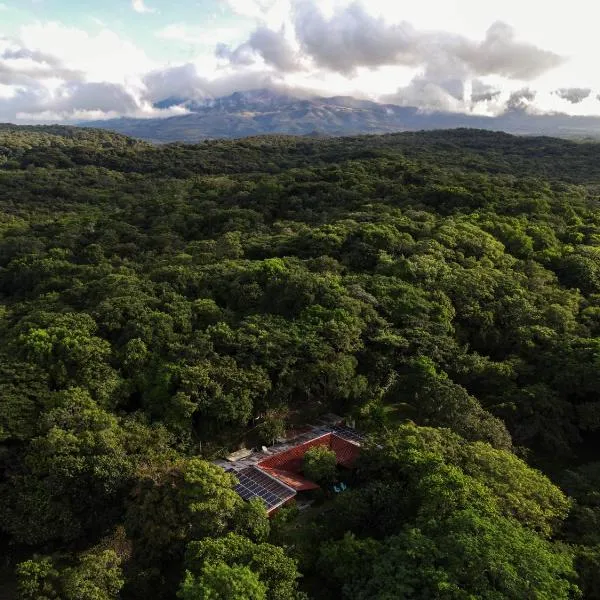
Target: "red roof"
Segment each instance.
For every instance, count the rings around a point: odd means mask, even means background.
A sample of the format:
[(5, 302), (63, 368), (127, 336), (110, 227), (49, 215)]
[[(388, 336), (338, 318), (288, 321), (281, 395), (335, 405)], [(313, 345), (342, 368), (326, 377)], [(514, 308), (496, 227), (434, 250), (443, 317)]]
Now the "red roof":
[(262, 470), (277, 479), (296, 490), (297, 491), (303, 491), (320, 488), (317, 484), (307, 479), (301, 475), (290, 471), (261, 467)]
[(331, 433), (327, 433), (321, 436), (298, 445), (285, 451), (267, 458), (259, 462), (258, 466), (266, 472), (275, 477), (296, 490), (317, 489), (319, 486), (300, 475), (303, 467), (303, 457), (310, 448), (318, 446), (324, 446), (335, 452), (338, 464), (348, 468), (352, 467), (360, 452), (360, 446)]
[(331, 434), (330, 445), (330, 449), (334, 451), (336, 455), (338, 463), (347, 468), (352, 468), (360, 453), (360, 447), (356, 444), (342, 438), (334, 434)]

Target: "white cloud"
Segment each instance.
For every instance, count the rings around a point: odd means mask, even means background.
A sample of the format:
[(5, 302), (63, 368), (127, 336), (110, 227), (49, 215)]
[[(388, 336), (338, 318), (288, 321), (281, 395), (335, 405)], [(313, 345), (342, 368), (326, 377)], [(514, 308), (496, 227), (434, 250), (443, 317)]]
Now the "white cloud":
[(131, 42), (122, 38), (115, 32), (105, 28), (93, 33), (74, 27), (69, 27), (57, 22), (44, 23), (38, 22), (21, 28), (17, 35), (20, 45), (30, 50), (43, 52), (54, 57), (70, 68), (84, 72), (88, 81), (103, 81), (126, 84), (131, 78), (140, 75), (155, 67), (155, 63), (148, 58), (144, 51)]
[(319, 66), (351, 76), (359, 65), (374, 68), (384, 65), (404, 65), (444, 71), (446, 77), (464, 76), (467, 72), (479, 75), (499, 74), (512, 79), (530, 80), (559, 65), (563, 61), (557, 54), (517, 39), (513, 28), (504, 23), (497, 21), (488, 28), (484, 39), (481, 43), (462, 35), (446, 31), (420, 30), (408, 22), (388, 23), (384, 18), (371, 16), (363, 5), (357, 3), (335, 10), (330, 18), (325, 17), (315, 0), (298, 0), (295, 4), (294, 22), (295, 34), (302, 49)]
[(179, 98), (195, 100), (200, 100), (214, 98), (230, 94), (236, 91), (262, 88), (281, 89), (286, 87), (286, 82), (282, 75), (252, 69), (223, 71), (213, 75), (207, 76), (200, 72), (194, 64), (189, 63), (183, 65), (161, 69), (148, 73), (144, 79), (146, 89), (144, 97), (151, 103), (170, 98)]
[(226, 59), (233, 65), (252, 65), (258, 57), (267, 65), (283, 72), (293, 72), (303, 69), (302, 61), (296, 44), (286, 36), (284, 29), (277, 31), (259, 25), (252, 33), (246, 42), (233, 49), (223, 43), (219, 43), (216, 48), (216, 53), (219, 58)]
[(575, 87), (571, 88), (561, 88), (553, 92), (562, 99), (566, 100), (572, 104), (578, 104), (582, 102), (590, 96), (592, 91), (590, 88), (582, 88)]
[[(504, 0), (500, 6), (474, 0), (420, 0), (411, 4), (374, 0), (220, 0), (230, 10), (218, 15), (202, 15), (201, 2), (185, 3), (198, 19), (165, 24), (153, 37), (152, 59), (141, 47), (101, 22), (87, 19), (89, 30), (53, 22), (33, 22), (11, 32), (11, 39), (0, 38), (0, 120), (14, 120), (17, 116), (69, 119), (88, 115), (115, 115), (156, 116), (153, 103), (172, 96), (199, 99), (260, 87), (307, 90), (327, 96), (344, 94), (427, 108), (494, 114), (510, 106), (525, 105), (543, 110), (563, 110), (573, 114), (600, 113), (600, 104), (596, 99), (600, 84), (594, 62), (597, 52), (594, 19), (581, 19), (590, 0), (571, 0), (573, 9), (567, 13), (540, 1)], [(132, 0), (131, 8), (141, 13), (156, 12), (154, 0)]]
[(35, 113), (44, 118), (50, 114), (59, 115), (61, 120), (72, 118), (84, 112), (136, 115), (152, 110), (150, 104), (143, 98), (144, 86), (142, 81), (144, 74), (157, 65), (132, 43), (119, 37), (116, 33), (104, 28), (94, 34), (58, 23), (36, 23), (20, 28), (13, 39), (0, 38), (0, 85), (4, 85), (0, 99), (0, 120), (16, 120), (17, 116), (26, 114), (29, 121)]
[(156, 9), (146, 6), (144, 0), (132, 0), (132, 7), (135, 12), (142, 14), (151, 13), (155, 13)]
[(0, 83), (0, 100), (4, 99), (5, 100), (14, 97), (16, 91), (14, 86)]
[[(16, 118), (19, 122), (26, 123), (44, 123), (92, 121), (114, 119), (123, 116), (123, 113), (119, 111), (112, 111), (71, 109), (67, 111), (48, 110), (29, 112), (26, 109), (16, 113)], [(130, 116), (138, 119), (163, 118), (187, 114), (186, 110), (179, 107), (173, 107), (161, 110), (155, 109), (150, 106), (142, 106), (136, 111), (130, 114)]]
[[(341, 75), (347, 86), (368, 89), (373, 97), (384, 95), (390, 101), (422, 108), (458, 111), (470, 111), (476, 103), (484, 102), (486, 107), (492, 109), (491, 100), (498, 100), (498, 93), (489, 99), (479, 91), (472, 92), (474, 79), (483, 85), (482, 77), (500, 77), (508, 94), (522, 87), (524, 81), (529, 82), (554, 69), (565, 61), (558, 54), (518, 38), (513, 28), (499, 20), (488, 25), (482, 40), (443, 30), (417, 28), (410, 22), (385, 18), (357, 2), (337, 2), (333, 0), (293, 0), (287, 21), (276, 29), (263, 25), (262, 14), (273, 7), (254, 7), (257, 25), (245, 42), (233, 48), (221, 44), (216, 48), (219, 58), (228, 60), (231, 66), (265, 65), (285, 76), (298, 71), (306, 71), (319, 78), (322, 71)], [(394, 83), (394, 68), (400, 76), (395, 89), (386, 87)], [(407, 68), (411, 75), (406, 79), (407, 71), (401, 72), (402, 67)], [(375, 84), (367, 87), (366, 80), (370, 80)], [(387, 74), (380, 73), (381, 69), (389, 69)]]

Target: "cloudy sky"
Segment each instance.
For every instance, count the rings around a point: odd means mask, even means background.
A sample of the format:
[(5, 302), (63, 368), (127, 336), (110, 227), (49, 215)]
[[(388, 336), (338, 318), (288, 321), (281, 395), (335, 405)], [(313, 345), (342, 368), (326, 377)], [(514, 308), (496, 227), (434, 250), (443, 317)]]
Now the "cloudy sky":
[(312, 95), (349, 95), (434, 110), (497, 114), (507, 110), (556, 111), (578, 114), (600, 114), (600, 71), (595, 64), (600, 49), (595, 4), (589, 0), (571, 0), (567, 3), (536, 0), (503, 0), (500, 4), (478, 0), (395, 0), (127, 0), (0, 0), (0, 121), (29, 122), (106, 118), (124, 115), (144, 117), (176, 115), (181, 109), (157, 110), (153, 104), (172, 96), (199, 100), (262, 87)]

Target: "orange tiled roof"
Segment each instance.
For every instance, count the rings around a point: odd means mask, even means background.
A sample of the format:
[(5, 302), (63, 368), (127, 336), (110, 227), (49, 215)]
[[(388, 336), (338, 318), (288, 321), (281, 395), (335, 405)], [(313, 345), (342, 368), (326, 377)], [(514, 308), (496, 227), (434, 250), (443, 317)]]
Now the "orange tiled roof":
[(357, 445), (334, 434), (331, 434), (330, 447), (335, 453), (337, 458), (338, 463), (345, 467), (350, 468), (354, 466), (354, 464), (360, 453), (360, 447)]
[(262, 470), (291, 487), (297, 491), (303, 491), (320, 488), (317, 484), (307, 479), (300, 474), (284, 470), (261, 467)]
[(298, 445), (285, 451), (267, 458), (259, 462), (257, 466), (296, 490), (305, 490), (319, 488), (316, 484), (298, 474), (302, 471), (304, 455), (311, 447), (324, 446), (334, 451), (336, 455), (338, 464), (347, 467), (352, 467), (360, 452), (359, 446), (332, 433), (327, 433), (321, 436)]

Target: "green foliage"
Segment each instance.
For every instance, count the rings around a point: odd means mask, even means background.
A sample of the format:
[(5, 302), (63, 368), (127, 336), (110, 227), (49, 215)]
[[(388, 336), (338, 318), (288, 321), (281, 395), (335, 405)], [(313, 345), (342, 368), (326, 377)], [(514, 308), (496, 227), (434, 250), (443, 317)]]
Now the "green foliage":
[(119, 593), (123, 585), (124, 581), (120, 567), (120, 561), (112, 549), (96, 554), (86, 554), (81, 557), (79, 565), (65, 569), (63, 588), (66, 599), (91, 600), (113, 600), (119, 598)]
[(349, 529), (367, 537), (361, 539), (347, 533), (342, 540), (325, 541), (321, 546), (317, 569), (321, 576), (329, 580), (332, 587), (341, 586), (346, 598), (514, 598), (574, 598), (578, 592), (572, 551), (545, 539), (567, 514), (568, 504), (563, 494), (544, 477), (510, 454), (481, 442), (469, 443), (448, 431), (405, 426), (376, 439), (364, 458), (360, 476), (369, 484), (349, 492), (336, 508), (337, 518), (328, 525), (333, 535), (336, 530)]
[(324, 446), (315, 446), (306, 452), (303, 459), (303, 473), (308, 479), (320, 484), (325, 485), (333, 483), (336, 479), (336, 472), (337, 458), (335, 452)]
[(575, 554), (575, 563), (579, 577), (578, 584), (582, 591), (583, 597), (587, 600), (597, 600), (600, 596), (600, 545), (594, 546), (581, 546), (577, 548)]
[(54, 600), (60, 597), (55, 583), (59, 576), (59, 572), (55, 568), (52, 559), (48, 557), (36, 557), (19, 564), (16, 571), (19, 579), (18, 591), (20, 600)]
[(585, 599), (595, 600), (600, 598), (600, 463), (596, 462), (586, 464), (562, 474), (561, 481), (563, 488), (574, 498), (574, 505), (564, 526), (562, 534), (567, 540), (575, 545), (575, 564), (579, 577), (578, 584), (582, 591)]
[(221, 468), (204, 461), (196, 459), (190, 459), (185, 466), (183, 472), (184, 486), (183, 491), (189, 503), (189, 508), (195, 524), (194, 529), (194, 535), (217, 535), (224, 532), (229, 522), (241, 505), (240, 498), (232, 489), (235, 480), (233, 476), (224, 472)]
[(275, 414), (268, 414), (263, 422), (260, 424), (259, 433), (261, 441), (266, 445), (272, 445), (279, 438), (283, 437), (285, 433), (285, 421), (280, 417)]
[(236, 523), (240, 523), (240, 513), (250, 514), (254, 512), (254, 522), (248, 525), (249, 529), (256, 528), (256, 536), (264, 535), (264, 508), (261, 515), (254, 504), (250, 511), (234, 490), (235, 478), (217, 466), (197, 458), (191, 458), (186, 460), (159, 462), (150, 471), (140, 473), (138, 484), (127, 510), (126, 526), (128, 534), (133, 541), (138, 560), (146, 564), (175, 559), (183, 554), (185, 543), (190, 539), (223, 534)]
[(40, 415), (38, 436), (32, 439), (25, 450), (22, 463), (1, 486), (6, 502), (0, 522), (20, 542), (37, 544), (56, 539), (71, 541), (84, 534), (108, 528), (120, 511), (125, 489), (133, 473), (134, 458), (127, 453), (126, 436), (115, 416), (103, 409), (82, 389), (72, 388), (51, 396), (45, 412)]
[[(111, 348), (108, 342), (93, 335), (97, 327), (95, 322), (88, 314), (49, 315), (47, 327), (23, 326), (27, 330), (18, 337), (20, 350), (25, 358), (48, 373), (51, 387), (59, 389), (75, 386), (84, 386), (96, 394), (99, 399), (109, 401), (119, 381), (107, 362)], [(46, 320), (43, 316), (41, 320)]]
[(17, 572), (19, 579), (19, 600), (49, 600), (53, 599), (72, 600), (115, 600), (120, 597), (119, 593), (123, 586), (124, 580), (120, 566), (121, 562), (113, 550), (87, 552), (80, 556), (75, 565), (60, 567), (55, 565), (55, 561), (50, 557), (35, 557), (18, 565)]
[(224, 565), (245, 567), (253, 573), (264, 587), (266, 600), (292, 600), (297, 597), (297, 581), (300, 576), (295, 561), (286, 556), (282, 548), (265, 543), (257, 544), (246, 538), (232, 533), (219, 539), (207, 538), (201, 541), (191, 542), (188, 546), (186, 554), (186, 567), (192, 574), (202, 574), (209, 565)]
[(263, 542), (268, 539), (270, 532), (270, 522), (263, 501), (257, 498), (252, 498), (251, 500), (243, 504), (236, 512), (234, 520), (234, 530), (239, 534), (249, 538), (256, 542)]
[(437, 372), (433, 361), (424, 357), (420, 357), (407, 365), (408, 374), (397, 382), (396, 388), (400, 388), (400, 394), (405, 395), (408, 390), (415, 390), (410, 398), (411, 406), (410, 414), (415, 422), (421, 425), (434, 425), (447, 427), (469, 440), (483, 440), (498, 448), (511, 449), (512, 441), (504, 423), (483, 409), (477, 400), (468, 394), (464, 388), (451, 381), (446, 374)]
[(266, 589), (255, 574), (247, 567), (241, 566), (229, 566), (224, 563), (209, 564), (204, 567), (201, 577), (196, 578), (188, 571), (177, 595), (183, 600), (266, 600)]
[(416, 495), (412, 498), (405, 491), (407, 507), (413, 502), (422, 514), (440, 515), (463, 506), (465, 501), (481, 503), (482, 508), (488, 505), (487, 512), (500, 512), (503, 516), (515, 518), (524, 525), (546, 536), (551, 535), (557, 525), (566, 518), (571, 504), (563, 492), (546, 477), (509, 452), (496, 449), (482, 442), (468, 442), (447, 430), (416, 427), (412, 425), (405, 425), (376, 438), (375, 445), (367, 449), (361, 457), (360, 477), (366, 481), (378, 480), (389, 483), (398, 480), (413, 489)]
[[(284, 565), (287, 555), (262, 548), (270, 534), (302, 561), (307, 591), (326, 583), (325, 593), (334, 598), (346, 583), (358, 594), (384, 595), (373, 574), (376, 566), (392, 597), (418, 593), (452, 597), (457, 586), (473, 596), (526, 597), (528, 576), (539, 583), (529, 596), (560, 598), (571, 584), (570, 558), (554, 542), (569, 542), (585, 595), (596, 595), (596, 552), (600, 539), (596, 437), (600, 426), (600, 214), (597, 203), (598, 145), (464, 130), (336, 139), (278, 137), (153, 146), (108, 133), (73, 128), (0, 126), (0, 498), (0, 528), (11, 560), (30, 570), (31, 595), (63, 597), (67, 570), (76, 567), (83, 582), (99, 580), (74, 552), (91, 546), (123, 522), (132, 548), (122, 597), (172, 597), (184, 577), (184, 548), (235, 532)], [(267, 445), (288, 426), (312, 422), (327, 412), (354, 416), (372, 432), (379, 447), (368, 447), (348, 491), (325, 503), (321, 519), (304, 526), (301, 514), (293, 541), (285, 541), (295, 522), (278, 523), (271, 534), (262, 506), (243, 503), (233, 490), (234, 479), (204, 461), (242, 443)], [(248, 567), (272, 596), (274, 588), (252, 561), (222, 560), (229, 568)], [(571, 499), (517, 456), (551, 474)], [(204, 561), (191, 570), (190, 590), (200, 583)], [(22, 561), (21, 551), (60, 557)], [(95, 585), (71, 580), (82, 598)], [(384, 548), (403, 565), (392, 573)], [(494, 574), (494, 581), (477, 580), (478, 570)], [(293, 597), (296, 583), (281, 591), (280, 598)], [(349, 567), (363, 559), (371, 570)], [(336, 576), (330, 557), (341, 556)], [(477, 527), (489, 538), (472, 539)], [(413, 592), (401, 586), (413, 577)]]
[[(459, 600), (473, 598), (491, 599), (504, 598), (517, 600), (525, 597), (566, 600), (576, 596), (577, 588), (572, 582), (576, 575), (569, 554), (552, 548), (550, 544), (508, 519), (484, 517), (470, 511), (460, 511), (451, 518), (424, 530), (408, 528), (400, 534), (389, 538), (378, 548), (375, 544), (362, 541), (354, 542), (355, 547), (340, 549), (326, 545), (321, 556), (323, 574), (334, 574), (334, 579), (343, 589), (345, 597), (355, 599), (421, 599), (441, 597)], [(362, 556), (354, 571), (340, 572), (334, 561), (350, 564), (355, 556)], [(343, 543), (346, 547), (350, 542), (346, 539)]]

